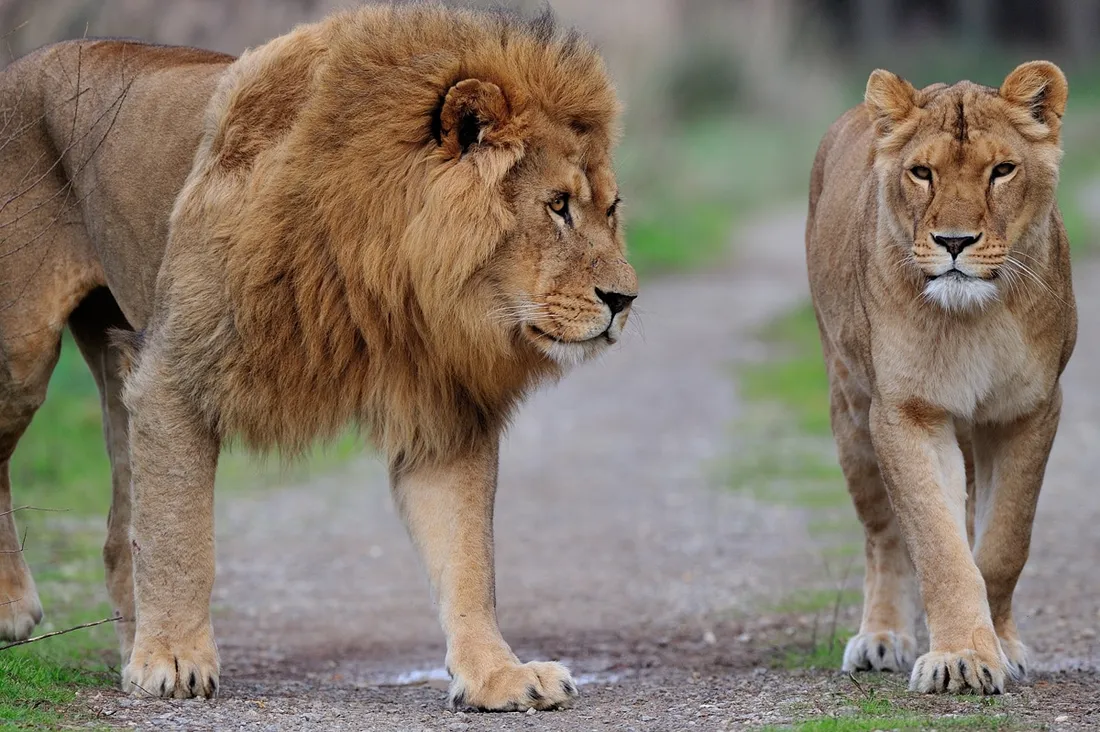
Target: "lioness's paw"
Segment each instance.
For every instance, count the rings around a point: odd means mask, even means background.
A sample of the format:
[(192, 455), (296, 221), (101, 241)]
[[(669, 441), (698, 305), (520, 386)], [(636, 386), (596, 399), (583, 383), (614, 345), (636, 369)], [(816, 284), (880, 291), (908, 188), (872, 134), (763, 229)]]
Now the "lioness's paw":
[(43, 610), (32, 581), (28, 589), (25, 584), (9, 589), (0, 589), (0, 641), (20, 641), (29, 638), (34, 628), (43, 619)]
[(949, 652), (930, 652), (920, 657), (917, 661), (910, 680), (910, 690), (923, 693), (988, 694), (1000, 694), (1004, 691), (1006, 676), (1005, 669), (1000, 662), (983, 660), (975, 650), (965, 650), (957, 653)]
[(1029, 666), (1029, 655), (1026, 646), (1017, 639), (1009, 639), (1001, 637), (1000, 641), (1001, 647), (1007, 658), (1007, 674), (1013, 681), (1020, 682), (1026, 680)]
[(550, 662), (533, 662), (525, 664), (512, 664), (500, 667), (482, 676), (480, 682), (475, 682), (456, 672), (450, 688), (449, 705), (453, 710), (470, 709), (481, 711), (525, 711), (529, 709), (544, 710), (567, 707), (578, 695), (578, 689), (568, 670), (562, 664)]
[(155, 648), (148, 648), (139, 640), (134, 646), (130, 661), (125, 667), (123, 673), (123, 691), (138, 696), (152, 696), (168, 698), (214, 697), (217, 693), (220, 667), (217, 650), (212, 640), (188, 645), (180, 645), (168, 648), (160, 644), (147, 644)]
[(847, 672), (866, 671), (893, 672), (905, 672), (912, 668), (916, 657), (916, 639), (909, 635), (892, 631), (884, 631), (875, 633), (862, 633), (850, 638), (845, 650), (842, 669)]

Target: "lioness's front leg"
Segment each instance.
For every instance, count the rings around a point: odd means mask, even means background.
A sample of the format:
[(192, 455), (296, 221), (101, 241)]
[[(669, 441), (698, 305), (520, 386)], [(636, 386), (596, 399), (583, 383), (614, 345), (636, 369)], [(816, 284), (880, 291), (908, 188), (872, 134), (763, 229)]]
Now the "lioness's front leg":
[(1025, 677), (1027, 672), (1027, 651), (1019, 637), (1012, 611), (1012, 599), (1017, 582), (1028, 557), (1032, 527), (1044, 472), (1058, 425), (1062, 400), (1059, 388), (1051, 400), (1033, 414), (1006, 425), (981, 426), (975, 429), (976, 495), (974, 556), (985, 582), (993, 624), (1009, 663), (1010, 672), (1019, 679)]
[(923, 692), (957, 692), (1000, 693), (1004, 690), (1006, 662), (992, 623), (983, 578), (972, 558), (966, 532), (966, 480), (964, 460), (950, 415), (926, 402), (915, 400), (894, 404), (875, 399), (871, 408), (871, 432), (891, 502), (918, 575), (928, 622), (931, 650), (917, 660), (911, 676), (910, 689)]
[(577, 696), (577, 688), (567, 669), (558, 663), (520, 663), (500, 634), (496, 618), (492, 520), (497, 476), (498, 445), (495, 439), (486, 442), (470, 454), (444, 464), (407, 469), (395, 468), (391, 480), (396, 502), (426, 566), (438, 602), (441, 621), (447, 640), (447, 668), (452, 677), (449, 699), (452, 708), (470, 707), (482, 710), (511, 711), (560, 707)]
[(188, 405), (166, 384), (154, 354), (145, 358), (127, 388), (127, 405), (131, 412), (130, 434), (132, 478), (132, 545), (135, 588), (136, 628), (132, 654), (123, 672), (123, 689), (134, 694), (181, 698), (213, 696), (217, 690), (219, 660), (210, 620), (210, 602), (215, 572), (213, 490), (219, 442)]

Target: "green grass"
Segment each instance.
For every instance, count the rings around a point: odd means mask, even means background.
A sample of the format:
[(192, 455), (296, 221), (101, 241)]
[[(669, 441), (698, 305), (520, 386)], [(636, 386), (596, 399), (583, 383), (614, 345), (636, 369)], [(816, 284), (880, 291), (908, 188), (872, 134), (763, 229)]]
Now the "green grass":
[(770, 119), (744, 114), (727, 114), (710, 117), (680, 129), (628, 135), (616, 159), (625, 193), (629, 258), (641, 275), (704, 266), (727, 249), (736, 225), (768, 206), (804, 196), (811, 162), (818, 142), (830, 120), (823, 115), (818, 119)]
[(808, 303), (797, 308), (766, 326), (760, 337), (778, 354), (764, 363), (746, 366), (740, 370), (741, 394), (751, 401), (769, 401), (781, 405), (793, 418), (799, 432), (806, 435), (825, 436), (831, 435), (829, 417), (829, 386), (821, 350), (816, 320), (812, 309)]
[(923, 730), (936, 729), (985, 730), (1019, 730), (1032, 728), (1003, 711), (1002, 699), (995, 697), (937, 697), (907, 694), (907, 676), (894, 674), (862, 673), (855, 677), (836, 676), (835, 688), (819, 694), (812, 705), (803, 703), (788, 708), (802, 715), (813, 709), (813, 714), (787, 725), (766, 726), (763, 730), (771, 730), (859, 732), (877, 730)]
[(812, 717), (787, 726), (768, 726), (765, 730), (791, 730), (795, 732), (871, 732), (877, 730), (928, 730), (932, 729), (973, 730), (1016, 730), (1028, 728), (1009, 715), (996, 712), (998, 700), (988, 697), (981, 698), (966, 706), (976, 709), (971, 712), (946, 715), (917, 712), (900, 707), (886, 697), (878, 695), (874, 675), (863, 675), (861, 685), (863, 695), (856, 698), (845, 696), (846, 708), (834, 714)]
[(831, 442), (828, 383), (820, 348), (815, 317), (811, 308), (804, 304), (765, 326), (757, 336), (769, 347), (770, 355), (764, 362), (742, 365), (737, 371), (740, 393), (750, 407), (744, 424), (738, 426), (741, 440), (747, 443), (737, 454), (728, 476), (729, 486), (762, 501), (849, 514), (849, 500)]
[(0, 656), (0, 701), (0, 729), (11, 728), (56, 728), (62, 723), (62, 716), (58, 711), (73, 703), (75, 697), (74, 687), (91, 686), (103, 683), (100, 675), (65, 664), (59, 664), (54, 660), (36, 653), (11, 650)]
[[(63, 722), (79, 721), (84, 713), (72, 705), (79, 687), (114, 687), (118, 678), (115, 635), (112, 624), (105, 624), (0, 652), (0, 728), (56, 728)], [(54, 513), (20, 513), (20, 525), (27, 529), (26, 558), (33, 571), (46, 615), (36, 634), (60, 630), (110, 617), (112, 613), (104, 590), (99, 548), (102, 541), (105, 521)]]
[(915, 715), (885, 716), (864, 715), (824, 717), (802, 721), (786, 727), (769, 727), (764, 729), (773, 730), (791, 730), (795, 732), (871, 732), (887, 730), (974, 730), (979, 731), (1010, 730), (1021, 729), (1020, 725), (1010, 718), (984, 715), (963, 715), (950, 717)]

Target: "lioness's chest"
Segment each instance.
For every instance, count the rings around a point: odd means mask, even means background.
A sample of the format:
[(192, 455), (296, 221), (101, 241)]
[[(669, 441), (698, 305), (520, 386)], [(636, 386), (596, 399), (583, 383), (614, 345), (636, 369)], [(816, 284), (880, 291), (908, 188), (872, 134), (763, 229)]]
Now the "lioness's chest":
[(873, 348), (873, 360), (880, 394), (902, 399), (916, 398), (941, 407), (958, 418), (975, 422), (1004, 422), (1030, 412), (1050, 393), (1053, 366), (1032, 348), (1022, 328), (1007, 313), (972, 323), (920, 327), (911, 323), (895, 330), (891, 338), (879, 333)]

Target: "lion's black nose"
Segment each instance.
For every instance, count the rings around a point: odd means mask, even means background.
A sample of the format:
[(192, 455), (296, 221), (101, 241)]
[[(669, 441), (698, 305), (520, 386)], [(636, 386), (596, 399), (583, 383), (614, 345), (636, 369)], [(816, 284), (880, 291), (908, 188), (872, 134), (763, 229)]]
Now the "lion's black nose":
[(933, 239), (935, 243), (943, 247), (955, 258), (966, 248), (978, 242), (981, 237), (980, 233), (976, 236), (967, 235), (961, 236), (947, 236), (933, 235)]
[(595, 292), (598, 298), (607, 304), (613, 316), (624, 310), (632, 301), (636, 299), (636, 295), (630, 295), (612, 292), (606, 292), (596, 287)]

